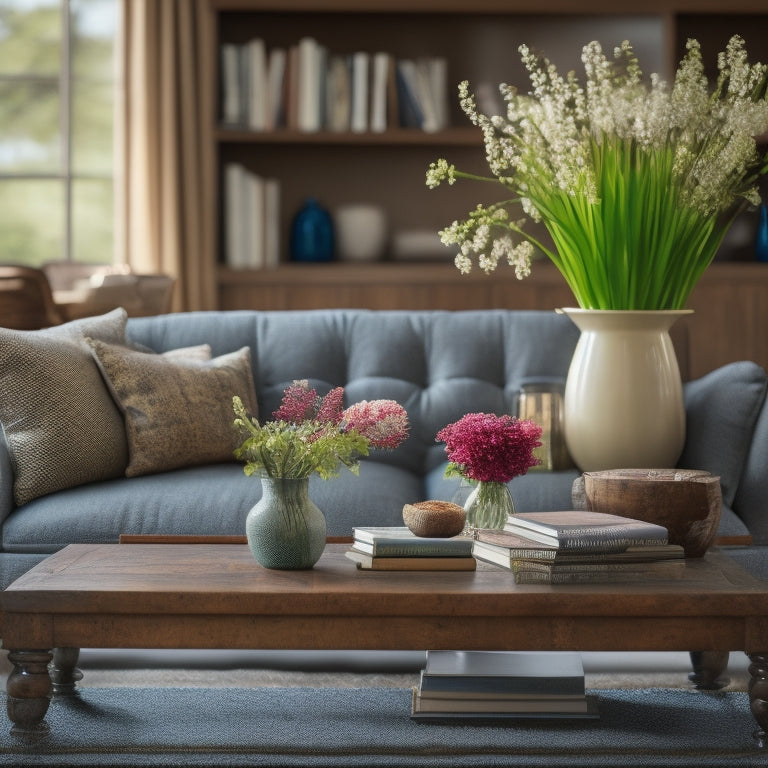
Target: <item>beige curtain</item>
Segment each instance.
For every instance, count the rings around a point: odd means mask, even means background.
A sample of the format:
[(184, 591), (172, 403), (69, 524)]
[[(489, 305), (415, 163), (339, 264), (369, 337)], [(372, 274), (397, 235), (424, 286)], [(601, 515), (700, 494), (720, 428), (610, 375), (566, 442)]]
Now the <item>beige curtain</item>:
[(118, 106), (117, 133), (119, 165), (118, 174), (118, 259), (138, 273), (165, 273), (177, 278), (172, 310), (207, 310), (216, 308), (216, 280), (212, 230), (215, 200), (212, 173), (212, 143), (205, 134), (211, 119), (215, 62), (209, 61), (211, 47), (207, 45), (212, 19), (205, 0), (123, 0), (122, 58), (124, 82), (123, 99)]

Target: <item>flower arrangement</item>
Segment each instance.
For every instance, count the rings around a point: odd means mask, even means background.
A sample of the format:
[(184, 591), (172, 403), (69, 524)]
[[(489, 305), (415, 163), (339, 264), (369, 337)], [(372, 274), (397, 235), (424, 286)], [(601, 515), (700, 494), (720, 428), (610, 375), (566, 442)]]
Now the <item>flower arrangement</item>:
[[(531, 258), (537, 248), (556, 264), (583, 309), (681, 309), (738, 213), (761, 202), (755, 181), (768, 170), (768, 153), (759, 153), (755, 137), (768, 131), (768, 66), (748, 63), (743, 40), (735, 35), (718, 58), (718, 76), (713, 92), (709, 90), (698, 41), (689, 40), (671, 89), (655, 74), (646, 82), (630, 43), (624, 42), (609, 61), (596, 41), (583, 48), (586, 81), (583, 87), (572, 72), (563, 78), (546, 58), (537, 58), (525, 44), (519, 50), (533, 87), (526, 96), (505, 83), (499, 87), (506, 104), (506, 117), (480, 114), (466, 81), (458, 87), (463, 111), (482, 129), (491, 178), (463, 173), (443, 159), (431, 164), (426, 176), (429, 188), (461, 178), (497, 182), (505, 189), (505, 200), (486, 206), (479, 205), (465, 221), (456, 222), (440, 232), (443, 244), (460, 246), (455, 264), (462, 273), (470, 272), (475, 257), (480, 268), (490, 274), (505, 257), (521, 280), (530, 273)], [(543, 224), (552, 239), (554, 251), (525, 231), (526, 217)], [(513, 206), (520, 206), (523, 216), (514, 215)]]
[(445, 474), (448, 478), (459, 476), (471, 481), (507, 483), (516, 476), (525, 474), (529, 468), (539, 465), (541, 461), (533, 456), (533, 450), (541, 445), (542, 428), (531, 420), (523, 420), (507, 415), (498, 416), (484, 413), (471, 413), (448, 425), (437, 433), (437, 440), (447, 443), (445, 449), (449, 459)]
[(407, 437), (409, 427), (406, 411), (394, 400), (363, 401), (343, 408), (343, 388), (337, 386), (322, 398), (303, 380), (296, 380), (285, 390), (280, 407), (273, 414), (273, 420), (262, 424), (248, 414), (240, 398), (234, 396), (235, 427), (248, 436), (235, 451), (235, 457), (245, 461), (244, 471), (246, 475), (261, 473), (273, 478), (307, 478), (315, 472), (324, 480), (338, 475), (342, 465), (357, 475), (359, 471), (359, 457), (368, 455), (370, 448), (393, 449)]

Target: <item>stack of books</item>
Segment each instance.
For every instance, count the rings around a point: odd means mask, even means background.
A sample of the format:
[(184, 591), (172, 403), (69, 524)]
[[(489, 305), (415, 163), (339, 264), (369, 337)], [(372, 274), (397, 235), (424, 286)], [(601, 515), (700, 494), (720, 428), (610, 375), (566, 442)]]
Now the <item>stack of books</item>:
[(225, 126), (256, 131), (271, 131), (286, 128), (305, 132), (328, 131), (381, 132), (394, 128), (414, 128), (429, 132), (441, 131), (449, 126), (450, 87), (448, 81), (447, 58), (423, 56), (414, 59), (402, 59), (387, 51), (333, 51), (311, 36), (304, 36), (291, 45), (268, 48), (263, 38), (255, 38), (242, 44), (224, 43), (220, 50), (221, 88), (220, 119)]
[(476, 562), (472, 554), (473, 541), (465, 537), (441, 538), (416, 537), (406, 526), (401, 527), (361, 527), (353, 529), (354, 539), (352, 547), (346, 552), (346, 556), (355, 562), (360, 569), (373, 570), (475, 570)]
[(585, 695), (584, 674), (580, 655), (572, 653), (544, 652), (427, 651), (426, 667), (421, 674), (419, 686), (413, 689), (411, 717), (415, 719), (522, 717), (596, 717), (594, 701)]
[(503, 531), (480, 531), (473, 549), (474, 557), (511, 569), (518, 584), (555, 584), (636, 581), (658, 578), (668, 579), (681, 576), (685, 567), (683, 546), (668, 544), (668, 530), (662, 526), (630, 518), (589, 511), (560, 511), (517, 514), (509, 517)]

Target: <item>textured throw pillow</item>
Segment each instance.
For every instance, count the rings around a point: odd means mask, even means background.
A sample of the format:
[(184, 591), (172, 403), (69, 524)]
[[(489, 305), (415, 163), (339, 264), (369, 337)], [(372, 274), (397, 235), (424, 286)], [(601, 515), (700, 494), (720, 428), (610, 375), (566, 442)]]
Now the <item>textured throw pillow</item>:
[(129, 461), (125, 474), (129, 477), (170, 470), (191, 465), (233, 461), (233, 451), (241, 441), (233, 427), (232, 397), (239, 395), (249, 411), (256, 414), (256, 398), (250, 363), (250, 351), (248, 347), (206, 362), (194, 362), (174, 360), (92, 340), (91, 345), (100, 368), (117, 403), (124, 414), (129, 453)]
[(37, 497), (76, 485), (122, 476), (127, 460), (127, 449), (122, 418), (102, 380), (89, 348), (83, 338), (87, 336), (116, 344), (124, 343), (126, 316), (125, 310), (119, 309), (99, 317), (87, 318), (39, 331), (22, 331), (0, 328), (0, 417), (5, 433), (14, 471), (14, 502), (20, 506)]

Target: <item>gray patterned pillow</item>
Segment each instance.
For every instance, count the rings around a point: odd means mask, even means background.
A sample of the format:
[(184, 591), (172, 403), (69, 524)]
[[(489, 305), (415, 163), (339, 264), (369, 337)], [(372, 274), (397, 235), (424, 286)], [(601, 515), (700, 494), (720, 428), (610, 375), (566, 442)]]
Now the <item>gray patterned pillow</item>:
[(91, 345), (105, 379), (124, 416), (129, 455), (129, 461), (125, 474), (129, 477), (170, 470), (192, 465), (233, 461), (233, 449), (241, 442), (233, 426), (232, 396), (239, 395), (250, 412), (256, 413), (256, 397), (250, 364), (250, 351), (248, 347), (204, 362), (174, 360), (92, 340)]
[(127, 449), (122, 418), (103, 382), (84, 337), (88, 336), (119, 345), (125, 341), (126, 312), (120, 308), (102, 316), (82, 319), (40, 331), (22, 331), (0, 328), (0, 418), (8, 445), (14, 472), (14, 501), (20, 506), (37, 497), (80, 484), (122, 476), (127, 462)]

